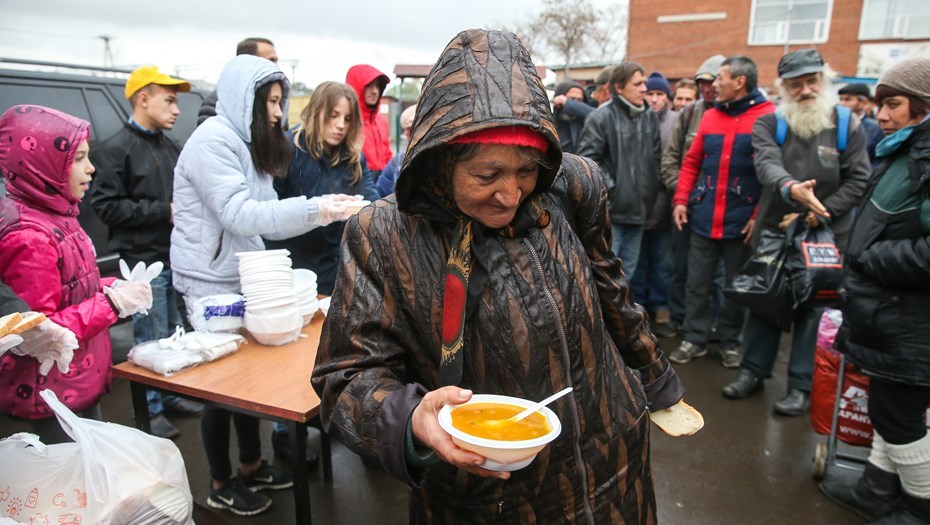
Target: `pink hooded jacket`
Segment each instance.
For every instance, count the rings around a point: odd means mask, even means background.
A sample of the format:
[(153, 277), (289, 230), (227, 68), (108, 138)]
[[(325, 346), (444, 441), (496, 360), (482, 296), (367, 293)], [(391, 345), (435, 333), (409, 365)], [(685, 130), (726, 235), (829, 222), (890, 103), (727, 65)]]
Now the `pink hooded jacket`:
[(39, 374), (39, 362), (32, 357), (6, 353), (0, 360), (0, 413), (28, 419), (52, 417), (51, 411), (38, 395), (39, 390), (49, 388), (72, 410), (79, 411), (92, 407), (102, 395), (109, 392), (111, 380), (111, 344), (108, 329), (118, 318), (102, 291), (113, 279), (101, 281), (93, 245), (77, 221), (79, 201), (71, 195), (70, 172), (79, 144), (89, 136), (89, 123), (80, 119), (42, 106), (14, 106), (0, 117), (0, 169), (6, 179), (7, 198), (0, 199), (0, 278), (34, 310), (45, 314), (54, 322), (73, 330), (79, 342), (69, 373), (63, 375), (54, 367), (45, 378)]

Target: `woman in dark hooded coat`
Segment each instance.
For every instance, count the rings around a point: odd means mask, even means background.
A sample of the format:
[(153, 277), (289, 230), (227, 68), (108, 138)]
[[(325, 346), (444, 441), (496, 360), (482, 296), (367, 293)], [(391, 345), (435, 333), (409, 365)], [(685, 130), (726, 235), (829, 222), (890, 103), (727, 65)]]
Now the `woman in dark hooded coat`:
[[(396, 193), (364, 209), (347, 223), (336, 286), (311, 382), (321, 397), (324, 427), (357, 453), (384, 466), (386, 470), (411, 486), (410, 523), (524, 523), (649, 524), (657, 522), (649, 455), (649, 412), (679, 403), (685, 391), (649, 331), (644, 312), (633, 300), (619, 261), (611, 251), (606, 189), (596, 163), (561, 152), (545, 91), (527, 52), (512, 33), (469, 29), (450, 41), (425, 83)], [(484, 458), (456, 447), (435, 418), (442, 405), (466, 402), (473, 392), (507, 394), (537, 401), (569, 385), (575, 390), (550, 406), (559, 415), (563, 432), (525, 468), (514, 472), (494, 472), (481, 468)]]

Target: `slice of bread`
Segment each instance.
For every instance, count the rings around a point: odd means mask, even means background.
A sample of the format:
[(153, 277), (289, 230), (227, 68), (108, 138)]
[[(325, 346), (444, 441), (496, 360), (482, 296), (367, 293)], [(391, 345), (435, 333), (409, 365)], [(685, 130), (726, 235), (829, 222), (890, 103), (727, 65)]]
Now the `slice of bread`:
[(704, 425), (704, 420), (702, 415), (695, 409), (683, 401), (666, 409), (656, 411), (650, 413), (650, 417), (653, 422), (668, 435), (676, 437), (684, 435), (692, 435), (699, 431)]
[(19, 334), (33, 328), (46, 320), (46, 316), (41, 313), (33, 313), (33, 314), (23, 318), (19, 323), (12, 328), (11, 333), (15, 334)]
[(0, 337), (2, 337), (12, 333), (12, 329), (21, 322), (23, 318), (21, 314), (17, 312), (15, 312), (5, 316), (0, 317)]

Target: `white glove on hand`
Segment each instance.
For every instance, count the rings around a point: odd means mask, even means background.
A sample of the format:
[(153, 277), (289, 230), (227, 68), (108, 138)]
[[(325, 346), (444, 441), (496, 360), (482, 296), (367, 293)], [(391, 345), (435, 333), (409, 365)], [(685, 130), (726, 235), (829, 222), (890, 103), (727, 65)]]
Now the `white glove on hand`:
[(104, 288), (104, 292), (116, 308), (120, 318), (124, 318), (137, 313), (142, 313), (147, 314), (153, 303), (153, 299), (151, 287), (147, 282), (133, 282), (118, 280), (113, 283), (113, 286)]
[[(346, 199), (336, 200), (332, 199), (327, 196), (315, 197), (308, 199), (308, 203), (315, 203), (317, 210), (317, 218), (312, 222), (313, 226), (321, 227), (326, 226), (336, 221), (342, 220), (345, 213), (345, 208), (341, 202)], [(354, 200), (353, 197), (347, 200)]]
[(17, 355), (35, 357), (40, 363), (40, 374), (46, 376), (56, 362), (59, 371), (63, 374), (68, 372), (73, 358), (74, 352), (79, 346), (75, 334), (70, 330), (47, 319), (35, 327), (20, 334), (23, 342), (10, 351)]
[(143, 282), (149, 284), (164, 270), (164, 263), (157, 261), (147, 267), (144, 262), (138, 262), (134, 268), (130, 271), (128, 264), (121, 258), (119, 262), (121, 273), (125, 281), (134, 282)]
[(23, 339), (18, 335), (10, 334), (1, 338), (0, 339), (0, 357), (8, 350), (22, 343)]

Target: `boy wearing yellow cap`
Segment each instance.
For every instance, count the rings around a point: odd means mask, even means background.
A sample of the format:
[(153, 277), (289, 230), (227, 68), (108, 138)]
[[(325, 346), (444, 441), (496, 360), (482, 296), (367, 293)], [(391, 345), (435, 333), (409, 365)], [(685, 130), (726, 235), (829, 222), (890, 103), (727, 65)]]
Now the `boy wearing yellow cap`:
[[(173, 289), (168, 258), (172, 225), (172, 204), (173, 173), (180, 151), (179, 145), (163, 133), (173, 128), (180, 113), (177, 102), (179, 92), (189, 92), (191, 87), (188, 82), (166, 75), (153, 66), (144, 66), (134, 70), (126, 82), (125, 95), (132, 105), (132, 115), (120, 130), (91, 152), (92, 162), (97, 169), (91, 192), (91, 202), (96, 213), (109, 228), (109, 246), (133, 267), (139, 260), (149, 264), (161, 260), (166, 268), (152, 283), (153, 305), (148, 316), (133, 316), (134, 344), (167, 337), (182, 323)], [(173, 396), (165, 396), (151, 390), (148, 394), (152, 433), (167, 438), (177, 437), (179, 431), (164, 416), (165, 409), (186, 415), (200, 415), (200, 406)]]

